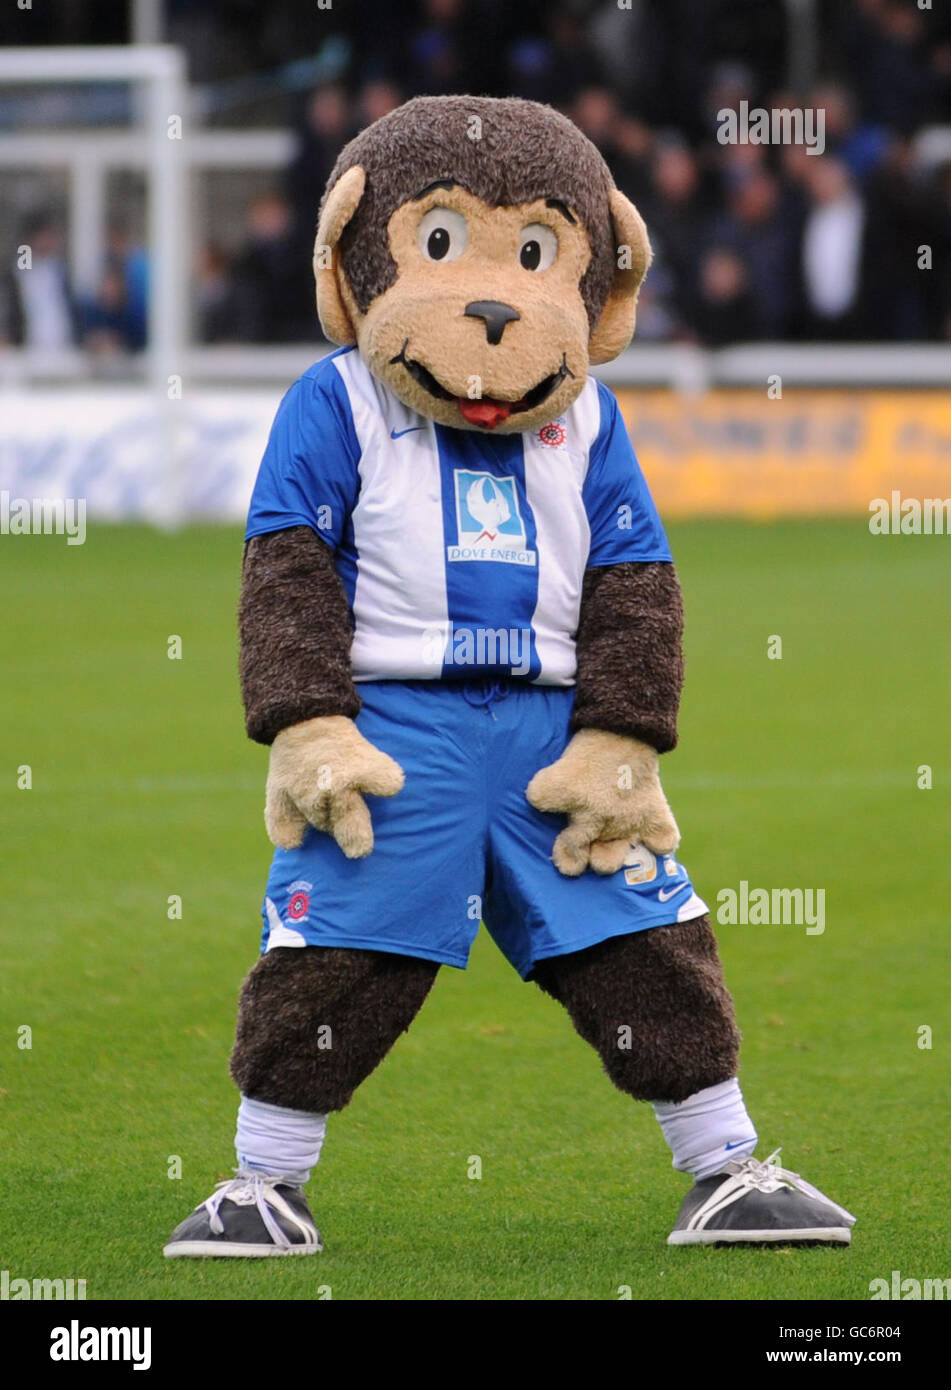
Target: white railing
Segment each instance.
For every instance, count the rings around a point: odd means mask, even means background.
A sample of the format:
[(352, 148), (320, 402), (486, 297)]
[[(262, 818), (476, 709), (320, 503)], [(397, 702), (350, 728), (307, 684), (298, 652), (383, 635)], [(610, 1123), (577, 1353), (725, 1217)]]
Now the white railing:
[[(596, 371), (598, 376), (611, 386), (660, 386), (692, 394), (718, 386), (767, 389), (767, 378), (778, 374), (784, 387), (895, 387), (951, 389), (951, 345), (923, 344), (833, 346), (820, 344), (759, 343), (715, 350), (678, 345), (638, 344)], [(184, 348), (176, 361), (185, 383), (288, 385), (329, 349), (326, 342), (288, 346), (233, 345)], [(146, 377), (148, 358), (94, 359), (77, 349), (51, 354), (11, 348), (0, 352), (0, 390), (62, 383), (93, 384), (140, 382)]]

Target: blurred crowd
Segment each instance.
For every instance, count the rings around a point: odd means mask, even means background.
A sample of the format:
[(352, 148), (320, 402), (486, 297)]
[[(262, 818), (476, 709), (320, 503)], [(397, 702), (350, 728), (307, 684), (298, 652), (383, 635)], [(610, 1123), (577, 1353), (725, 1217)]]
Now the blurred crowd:
[[(951, 125), (951, 5), (920, 9), (915, 0), (818, 0), (818, 73), (809, 90), (794, 93), (785, 86), (795, 64), (781, 0), (523, 0), (516, 8), (502, 0), (361, 0), (356, 6), (337, 1), (319, 18), (351, 38), (349, 66), (302, 98), (288, 97), (287, 117), (297, 130), (296, 156), (271, 188), (250, 200), (238, 246), (208, 240), (199, 249), (194, 281), (199, 338), (208, 343), (283, 343), (317, 338), (310, 265), (317, 206), (340, 146), (359, 129), (413, 94), (467, 92), (520, 95), (549, 102), (566, 112), (600, 148), (617, 182), (645, 216), (655, 253), (638, 314), (640, 339), (720, 345), (762, 339), (853, 341), (951, 340), (951, 147), (925, 161), (916, 138), (924, 127)], [(57, 227), (46, 226), (43, 255), (59, 268), (46, 276), (43, 311), (58, 333), (98, 348), (138, 348), (145, 340), (145, 258), (123, 227), (114, 228), (100, 286), (84, 303), (72, 301)], [(279, 64), (300, 56), (301, 26), (282, 0), (251, 8), (235, 0), (215, 6), (171, 0), (177, 36), (187, 47), (217, 32), (231, 67), (217, 72), (206, 42), (194, 62), (205, 79), (231, 77), (242, 62)], [(810, 154), (805, 144), (719, 143), (717, 112), (744, 102), (763, 108), (813, 108), (824, 115), (824, 151)], [(35, 305), (19, 302), (14, 286), (0, 288), (6, 335), (26, 339), (41, 296), (34, 283)], [(230, 14), (234, 43), (226, 42)]]
[(54, 353), (77, 344), (98, 355), (114, 356), (142, 350), (147, 345), (148, 283), (148, 258), (143, 246), (131, 234), (126, 221), (116, 220), (109, 227), (105, 257), (97, 283), (86, 293), (75, 292), (70, 281), (63, 224), (55, 213), (42, 211), (31, 216), (23, 226), (15, 267), (0, 278), (0, 342)]

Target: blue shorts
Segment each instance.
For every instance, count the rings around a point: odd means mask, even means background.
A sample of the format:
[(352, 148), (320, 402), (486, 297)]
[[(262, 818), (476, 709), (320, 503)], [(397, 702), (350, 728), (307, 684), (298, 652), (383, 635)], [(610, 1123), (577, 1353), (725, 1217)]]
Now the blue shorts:
[(634, 844), (624, 867), (613, 875), (562, 876), (551, 863), (552, 846), (565, 818), (535, 811), (524, 794), (532, 775), (561, 756), (570, 737), (574, 689), (485, 682), (389, 681), (360, 684), (363, 706), (356, 722), (364, 736), (399, 762), (405, 772), (405, 787), (393, 798), (368, 797), (376, 844), (368, 858), (349, 861), (329, 835), (309, 828), (299, 849), (275, 852), (266, 892), (262, 949), (309, 945), (354, 947), (405, 954), (464, 968), (481, 920), (509, 962), (527, 979), (538, 961), (579, 950), (615, 936), (697, 917), (708, 911), (673, 855), (658, 857)]

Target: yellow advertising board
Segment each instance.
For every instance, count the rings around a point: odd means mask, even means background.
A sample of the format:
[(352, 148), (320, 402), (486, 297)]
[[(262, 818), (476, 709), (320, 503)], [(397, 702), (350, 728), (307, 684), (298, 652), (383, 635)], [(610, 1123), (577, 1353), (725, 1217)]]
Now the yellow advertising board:
[(693, 396), (656, 389), (622, 388), (616, 393), (635, 448), (659, 510), (665, 516), (728, 515), (764, 518), (795, 515), (868, 514), (870, 502), (898, 490), (904, 497), (951, 497), (951, 384), (948, 391), (844, 390), (785, 390), (781, 399), (769, 399), (765, 391), (719, 389)]

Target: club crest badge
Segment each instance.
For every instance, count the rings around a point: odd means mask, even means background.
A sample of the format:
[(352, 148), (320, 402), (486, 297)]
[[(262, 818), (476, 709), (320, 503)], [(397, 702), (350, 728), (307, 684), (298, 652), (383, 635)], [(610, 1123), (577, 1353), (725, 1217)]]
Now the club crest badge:
[(565, 427), (561, 420), (557, 420), (544, 425), (538, 432), (538, 437), (541, 443), (549, 447), (558, 448), (565, 444), (567, 435)]

